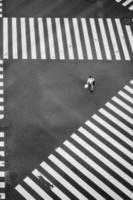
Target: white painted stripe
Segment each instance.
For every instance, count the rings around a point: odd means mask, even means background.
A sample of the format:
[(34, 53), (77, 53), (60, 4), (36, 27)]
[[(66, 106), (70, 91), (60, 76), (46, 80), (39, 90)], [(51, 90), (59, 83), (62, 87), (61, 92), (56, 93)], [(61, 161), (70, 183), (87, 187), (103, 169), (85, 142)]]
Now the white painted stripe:
[(41, 55), (41, 59), (46, 59), (46, 47), (45, 43), (44, 30), (43, 19), (42, 18), (38, 18), (38, 22), (39, 34), (40, 50)]
[(108, 41), (107, 36), (105, 29), (105, 27), (104, 22), (102, 18), (98, 18), (99, 25), (102, 37), (104, 48), (106, 56), (107, 61), (108, 60), (109, 60), (113, 59), (111, 58), (111, 54)]
[(46, 18), (47, 23), (48, 37), (50, 52), (50, 58), (52, 59), (56, 59), (55, 56), (55, 51), (54, 42), (53, 31), (51, 18)]
[(4, 171), (0, 171), (0, 177), (5, 177), (5, 172)]
[(31, 194), (26, 191), (21, 185), (18, 185), (14, 188), (27, 200), (37, 200), (32, 196), (31, 195)]
[(133, 95), (133, 88), (132, 88), (127, 85), (123, 87), (125, 88), (124, 89)]
[(4, 94), (4, 90), (2, 89), (0, 89), (0, 94), (3, 95)]
[(0, 111), (4, 111), (4, 106), (0, 106)]
[(116, 24), (118, 33), (119, 35), (120, 40), (124, 55), (126, 60), (130, 60), (130, 58), (128, 50), (125, 39), (121, 24), (120, 19), (116, 18), (118, 19), (115, 19)]
[(0, 67), (0, 72), (3, 72), (3, 67)]
[(74, 59), (74, 55), (72, 41), (71, 35), (69, 22), (68, 18), (64, 18), (65, 33), (66, 35), (67, 45), (69, 57), (69, 59)]
[(130, 83), (133, 84), (133, 80), (131, 80)]
[(5, 151), (0, 151), (0, 156), (3, 157), (5, 156)]
[(8, 43), (8, 18), (3, 18), (3, 37), (4, 35), (3, 40), (3, 57), (4, 59), (8, 59), (9, 54), (8, 56), (9, 53), (8, 50), (9, 52)]
[(17, 19), (13, 17), (12, 20), (12, 46), (13, 56), (12, 54), (13, 58), (14, 59), (18, 59), (18, 51), (17, 36)]
[(27, 185), (31, 187), (41, 198), (45, 200), (45, 199), (52, 200), (54, 199), (52, 198), (42, 189), (32, 180), (28, 177), (27, 176), (24, 180), (25, 183), (27, 183)]
[[(91, 134), (85, 129), (82, 127), (81, 127), (78, 129), (80, 133), (81, 133), (86, 137), (93, 142), (98, 146), (110, 156), (113, 158), (122, 165), (126, 168), (132, 172), (133, 172), (133, 170), (132, 165), (125, 160), (111, 149), (102, 142), (95, 137)], [(88, 123), (88, 122), (89, 121), (85, 122)]]
[(4, 147), (5, 145), (6, 144), (2, 141), (0, 141), (0, 147)]
[(133, 119), (120, 110), (115, 106), (109, 102), (108, 101), (105, 105), (114, 112), (118, 115), (129, 123), (133, 125)]
[(3, 87), (4, 86), (4, 82), (0, 82), (0, 87)]
[(123, 171), (111, 162), (105, 157), (96, 150), (86, 142), (78, 136), (76, 134), (72, 134), (71, 137), (72, 138), (80, 145), (84, 148), (89, 152), (92, 154), (107, 166), (116, 173), (120, 176), (127, 182), (131, 185), (133, 185), (133, 179), (129, 176)]
[[(2, 199), (6, 199), (6, 197), (5, 193), (0, 193), (0, 198)], [(31, 198), (31, 200), (32, 200), (32, 199)]]
[(86, 50), (88, 59), (91, 60), (93, 59), (92, 51), (91, 47), (90, 40), (87, 27), (86, 19), (85, 18), (81, 18), (82, 29), (83, 31), (85, 43)]
[(5, 132), (0, 132), (0, 138), (3, 138), (5, 136), (4, 133)]
[[(97, 115), (95, 114), (91, 117), (103, 126), (110, 131), (116, 136), (122, 140), (126, 143), (133, 148), (133, 144), (132, 140), (129, 139), (123, 134), (108, 123)], [(117, 145), (120, 146), (120, 150), (132, 159), (132, 155), (133, 157), (132, 153), (125, 148), (121, 145), (115, 141), (114, 141), (116, 145), (115, 145), (118, 149)]]
[(132, 104), (133, 104), (133, 98), (128, 95), (122, 91), (119, 91), (118, 94), (128, 101)]
[(133, 108), (129, 106), (121, 100), (119, 98), (115, 97), (113, 97), (112, 100), (126, 110), (132, 114), (133, 114)]
[(133, 5), (129, 7), (129, 10), (132, 10), (133, 12)]
[(0, 103), (3, 103), (4, 102), (4, 98), (0, 97)]
[(72, 19), (73, 23), (74, 31), (76, 44), (77, 48), (78, 56), (79, 59), (83, 60), (84, 57), (83, 54), (82, 48), (80, 35), (79, 30), (77, 18), (74, 18)]
[(42, 161), (41, 166), (44, 170), (49, 171), (47, 172), (51, 175), (61, 184), (75, 196), (79, 199), (86, 200), (88, 199), (83, 195), (73, 186), (67, 181), (58, 173), (53, 169), (45, 162), (43, 162)]
[(2, 74), (0, 74), (0, 79), (3, 79), (4, 77), (4, 75)]
[(131, 30), (131, 27), (128, 25), (124, 26), (126, 27), (126, 29), (129, 41), (132, 51), (133, 54), (133, 34)]
[(26, 31), (26, 27), (25, 18), (21, 18), (20, 20), (21, 24), (21, 39), (22, 53), (22, 59), (27, 59), (27, 44)]
[(0, 60), (0, 64), (3, 65), (3, 60)]
[(5, 188), (5, 182), (0, 182), (0, 188)]
[(30, 36), (31, 50), (31, 58), (33, 59), (37, 59), (36, 45), (35, 34), (35, 29), (34, 18), (29, 18), (29, 22), (30, 32)]
[(4, 117), (4, 115), (2, 114), (0, 114), (0, 119), (3, 119)]
[(4, 17), (2, 16), (4, 15), (0, 14), (0, 18)]
[(66, 196), (61, 190), (56, 187), (53, 183), (48, 180), (50, 179), (48, 179), (41, 173), (36, 169), (33, 171), (32, 172), (32, 173), (35, 177), (39, 179), (38, 177), (41, 176), (44, 180), (45, 182), (45, 180), (51, 184), (52, 185), (54, 186), (51, 188), (51, 191), (57, 195), (60, 199), (67, 200), (72, 200)]
[[(66, 174), (72, 179), (85, 190), (97, 199), (104, 200), (106, 199), (104, 198), (91, 187), (77, 175), (71, 170), (62, 162), (57, 158), (53, 155), (50, 155), (48, 158), (57, 166)], [(57, 151), (60, 150), (62, 149), (57, 149)], [(63, 156), (64, 158), (64, 155)], [(76, 166), (76, 163), (75, 164)]]
[(133, 2), (133, 0), (127, 0), (121, 4), (124, 6), (126, 6), (132, 2)]
[(5, 167), (5, 161), (0, 161), (0, 167)]
[[(116, 179), (112, 176), (106, 171), (96, 163), (87, 156), (71, 143), (69, 141), (65, 141), (64, 144), (66, 146), (81, 159), (88, 165), (92, 167), (93, 168), (106, 179), (110, 182), (117, 188), (127, 195), (129, 198), (133, 197), (133, 193), (121, 183)], [(111, 197), (112, 195), (114, 199), (124, 199), (122, 198), (114, 192), (114, 195), (113, 193), (113, 189), (112, 192)], [(111, 190), (111, 188), (109, 193), (110, 195)], [(106, 191), (107, 187), (105, 190)], [(109, 187), (108, 190), (109, 192)]]
[(97, 32), (94, 18), (90, 18), (90, 22), (92, 34), (94, 43), (97, 56), (98, 61), (99, 60), (102, 60), (102, 56), (100, 46)]
[(58, 44), (59, 52), (59, 56), (61, 60), (64, 59), (65, 59), (64, 50), (64, 48), (62, 36), (62, 31), (61, 27), (60, 18), (55, 18), (56, 29), (57, 35)]
[(102, 108), (100, 109), (99, 110), (100, 114), (101, 113), (113, 122), (118, 126), (124, 130), (132, 136), (133, 136), (133, 130), (126, 125), (111, 114), (104, 109)]

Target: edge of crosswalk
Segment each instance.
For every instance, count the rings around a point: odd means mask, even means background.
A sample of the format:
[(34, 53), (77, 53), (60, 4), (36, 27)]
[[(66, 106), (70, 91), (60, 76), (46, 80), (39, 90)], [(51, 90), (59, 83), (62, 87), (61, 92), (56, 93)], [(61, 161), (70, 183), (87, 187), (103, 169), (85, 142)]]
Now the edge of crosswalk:
[[(120, 92), (118, 91), (117, 95), (113, 97), (101, 108), (100, 108), (96, 114), (92, 115), (91, 119), (86, 121), (77, 131), (70, 136), (70, 138), (64, 141), (61, 147), (57, 147), (54, 153), (49, 155), (47, 161), (41, 162), (40, 167), (32, 171), (31, 175), (24, 178), (22, 184), (18, 184), (15, 188), (16, 191), (27, 200), (35, 200), (34, 193), (43, 199), (51, 200), (57, 198), (65, 200), (69, 200), (75, 198), (81, 200), (81, 199), (86, 200), (92, 197), (94, 198), (103, 200), (108, 199), (120, 200), (127, 199), (131, 200), (133, 197), (132, 189), (133, 183), (132, 175), (133, 171), (132, 162), (133, 155), (132, 151), (133, 147), (133, 143), (132, 138), (133, 134), (132, 130), (133, 120), (133, 99), (132, 95), (133, 91), (133, 79), (119, 91), (125, 92), (127, 95), (122, 96)], [(29, 192), (28, 188), (33, 191), (33, 193)], [(85, 181), (89, 179), (89, 183)], [(25, 189), (25, 184), (27, 185)]]
[(115, 2), (122, 4), (120, 5), (127, 8), (131, 11), (133, 11), (133, 1), (131, 0), (115, 0)]

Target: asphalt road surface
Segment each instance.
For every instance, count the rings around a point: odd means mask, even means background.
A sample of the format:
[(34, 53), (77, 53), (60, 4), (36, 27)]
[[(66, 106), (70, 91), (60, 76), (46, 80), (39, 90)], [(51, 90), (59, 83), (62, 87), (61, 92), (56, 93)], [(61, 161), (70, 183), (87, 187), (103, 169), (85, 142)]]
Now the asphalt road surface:
[[(5, 18), (0, 19), (1, 34), (0, 55), (1, 59), (4, 59), (5, 87), (5, 118), (9, 124), (8, 130), (6, 132), (6, 169), (9, 173), (9, 183), (6, 187), (6, 200), (38, 200), (42, 199), (51, 200), (61, 199), (82, 200), (87, 199), (97, 200), (107, 199), (105, 200), (120, 199), (129, 200), (133, 199), (132, 190), (132, 130), (133, 124), (132, 120), (133, 90), (133, 62), (133, 44), (130, 42), (133, 41), (133, 27), (132, 20), (133, 12), (117, 3), (113, 0), (94, 1), (68, 0), (33, 0), (9, 1), (3, 1), (3, 14)], [(96, 82), (96, 86), (93, 94), (84, 89), (84, 85), (89, 75), (95, 76)], [(85, 20), (81, 27), (80, 17), (85, 17), (84, 19), (95, 18), (87, 24), (90, 36), (90, 49), (87, 49), (85, 37)], [(42, 27), (47, 31), (46, 44), (46, 58), (44, 55), (44, 47), (42, 41)], [(65, 23), (64, 18), (68, 18), (71, 22), (69, 25), (71, 35), (66, 34), (67, 23)], [(56, 21), (55, 18), (61, 19), (62, 35), (63, 41), (59, 42), (61, 38), (60, 27), (60, 21)], [(52, 20), (45, 25), (45, 17)], [(53, 31), (48, 25), (52, 21)], [(92, 59), (87, 53), (92, 51)], [(95, 30), (93, 22), (96, 22), (96, 35)], [(74, 17), (75, 23), (70, 20)], [(119, 31), (122, 26), (123, 33)], [(97, 21), (100, 17), (103, 21)], [(101, 58), (99, 58), (99, 52), (101, 52)], [(106, 21), (107, 18), (113, 21)], [(117, 46), (114, 39), (114, 37), (117, 41)], [(55, 58), (52, 57), (55, 52)], [(53, 43), (50, 42), (52, 37)], [(38, 179), (40, 175), (42, 179)], [(5, 182), (3, 178), (1, 182)]]

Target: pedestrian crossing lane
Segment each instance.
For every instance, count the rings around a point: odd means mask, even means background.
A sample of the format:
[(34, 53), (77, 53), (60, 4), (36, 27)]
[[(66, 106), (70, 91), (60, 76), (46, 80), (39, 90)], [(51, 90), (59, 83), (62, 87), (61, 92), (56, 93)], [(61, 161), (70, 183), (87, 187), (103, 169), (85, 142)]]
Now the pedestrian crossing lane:
[(121, 4), (122, 6), (126, 7), (130, 10), (133, 11), (133, 0), (115, 0), (116, 2)]
[(129, 61), (133, 60), (133, 34), (132, 30), (131, 25), (123, 25), (119, 18), (114, 19), (108, 18), (47, 18), (20, 18), (9, 18), (3, 17), (3, 59), (25, 59), (62, 60), (114, 60), (118, 61), (122, 60)]
[[(132, 190), (133, 182), (132, 176), (133, 170), (132, 163), (133, 155), (132, 151), (133, 147), (132, 134), (131, 129), (133, 122), (132, 118), (133, 112), (129, 112), (128, 107), (132, 108), (133, 102), (133, 81), (130, 81), (130, 83), (126, 85), (109, 101), (95, 114), (88, 120), (74, 133), (68, 139), (63, 142), (62, 146), (55, 149), (54, 153), (49, 155), (47, 160), (42, 162), (41, 163), (39, 168), (32, 171), (32, 175), (35, 177), (33, 181), (32, 176), (26, 177), (21, 184), (17, 185), (15, 189), (27, 200), (36, 199), (34, 196), (35, 193), (43, 199), (62, 199), (66, 200), (73, 199), (98, 199), (102, 200), (106, 199), (129, 200), (133, 199), (133, 194)], [(39, 184), (39, 175), (46, 181), (54, 186), (48, 191), (46, 188)], [(122, 96), (120, 92), (124, 92), (126, 95)], [(23, 182), (28, 186), (24, 186)]]

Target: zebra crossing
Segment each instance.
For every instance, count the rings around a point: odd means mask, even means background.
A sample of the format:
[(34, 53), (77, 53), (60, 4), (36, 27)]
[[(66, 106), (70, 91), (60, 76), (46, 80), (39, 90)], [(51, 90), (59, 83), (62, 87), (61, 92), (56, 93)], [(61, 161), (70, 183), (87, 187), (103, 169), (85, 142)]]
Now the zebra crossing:
[(133, 31), (131, 25), (123, 25), (121, 19), (117, 18), (113, 19), (109, 18), (52, 18), (31, 18), (14, 18), (9, 18), (3, 17), (3, 59), (27, 59), (58, 60), (105, 60), (109, 61), (113, 60), (120, 61), (122, 60), (129, 61), (133, 60)]
[(115, 0), (117, 3), (121, 3), (122, 6), (126, 7), (131, 11), (133, 11), (133, 0)]
[(0, 0), (0, 18), (4, 17), (3, 16), (3, 0)]
[[(88, 120), (74, 133), (66, 140), (65, 140), (61, 146), (55, 149), (54, 153), (49, 155), (47, 160), (42, 162), (38, 168), (33, 170), (31, 174), (24, 179), (21, 184), (18, 184), (15, 188), (18, 193), (26, 200), (38, 200), (36, 199), (54, 200), (58, 199), (69, 200), (75, 199), (84, 200), (90, 199), (103, 200), (111, 199), (118, 200), (129, 200), (133, 199), (133, 194), (132, 190), (133, 182), (132, 176), (133, 170), (132, 159), (133, 161), (133, 152), (132, 154), (133, 146), (133, 93), (133, 79), (127, 84), (116, 95), (93, 115), (90, 120)], [(43, 182), (39, 182), (42, 178)]]

